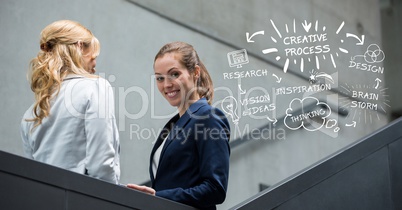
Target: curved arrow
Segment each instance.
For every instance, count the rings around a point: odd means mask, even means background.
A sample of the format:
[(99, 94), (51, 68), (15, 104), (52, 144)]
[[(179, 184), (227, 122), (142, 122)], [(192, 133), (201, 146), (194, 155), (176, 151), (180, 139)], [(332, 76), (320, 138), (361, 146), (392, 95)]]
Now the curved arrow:
[(381, 81), (378, 77), (377, 79), (376, 77), (375, 82), (377, 82), (375, 87), (373, 88), (378, 89), (379, 85), (379, 84)]
[(241, 89), (241, 84), (238, 84), (238, 87), (240, 91), (240, 94), (245, 94), (246, 92), (246, 91)]
[(350, 127), (351, 126), (356, 127), (356, 121), (353, 121), (352, 124), (345, 124), (345, 126)]
[(275, 82), (280, 83), (282, 78), (279, 78), (277, 75), (273, 74), (272, 75), (272, 76), (276, 77), (277, 81)]
[(365, 34), (364, 36), (363, 34), (361, 39), (356, 35), (350, 33), (346, 33), (346, 37), (351, 37), (356, 38), (359, 42), (355, 44), (358, 45), (363, 45), (364, 43)]
[(247, 42), (253, 42), (255, 41), (251, 40), (254, 36), (259, 35), (259, 34), (264, 35), (264, 31), (260, 31), (253, 33), (250, 37), (248, 32), (246, 32), (246, 36)]
[(272, 121), (267, 115), (267, 119), (272, 122), (274, 123), (272, 124), (276, 124), (277, 122), (277, 120), (274, 116), (274, 119)]

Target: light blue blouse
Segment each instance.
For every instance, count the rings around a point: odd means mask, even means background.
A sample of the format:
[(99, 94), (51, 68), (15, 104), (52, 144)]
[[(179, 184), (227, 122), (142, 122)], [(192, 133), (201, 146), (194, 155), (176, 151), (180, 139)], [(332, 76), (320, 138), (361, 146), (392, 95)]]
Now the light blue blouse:
[(28, 122), (24, 119), (33, 119), (33, 105), (25, 112), (21, 124), (21, 132), (23, 143), (24, 152), (26, 157), (72, 171), (117, 184), (120, 177), (120, 167), (119, 152), (120, 148), (119, 139), (119, 135), (116, 123), (114, 111), (114, 99), (112, 87), (108, 81), (102, 78), (87, 78), (82, 76), (70, 75), (62, 82), (60, 92), (51, 102), (50, 116), (42, 120), (42, 124), (33, 129), (33, 122)]

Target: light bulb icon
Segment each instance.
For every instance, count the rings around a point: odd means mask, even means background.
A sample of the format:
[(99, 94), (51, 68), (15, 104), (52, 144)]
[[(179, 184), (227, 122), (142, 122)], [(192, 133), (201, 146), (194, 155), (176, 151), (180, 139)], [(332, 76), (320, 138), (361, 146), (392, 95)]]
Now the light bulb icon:
[(228, 96), (224, 98), (221, 104), (222, 110), (232, 118), (232, 122), (237, 125), (239, 121), (239, 118), (237, 114), (236, 115), (237, 109), (237, 101), (234, 97), (230, 96)]

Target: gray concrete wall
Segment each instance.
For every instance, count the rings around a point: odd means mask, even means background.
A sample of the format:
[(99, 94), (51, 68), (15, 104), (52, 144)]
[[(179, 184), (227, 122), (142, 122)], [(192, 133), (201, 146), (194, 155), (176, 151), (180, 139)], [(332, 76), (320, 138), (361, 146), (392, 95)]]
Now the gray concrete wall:
[[(259, 183), (272, 185), (386, 124), (388, 120), (385, 113), (352, 109), (346, 105), (353, 99), (344, 95), (347, 91), (341, 87), (365, 85), (371, 90), (377, 77), (384, 82), (384, 75), (354, 70), (348, 67), (351, 56), (364, 54), (370, 42), (382, 46), (379, 9), (377, 0), (311, 1), (295, 1), (258, 0), (233, 2), (228, 0), (212, 1), (168, 1), (117, 0), (63, 1), (43, 0), (39, 2), (24, 0), (1, 0), (0, 7), (0, 70), (3, 74), (0, 78), (0, 106), (2, 110), (0, 124), (0, 149), (22, 156), (19, 126), (22, 115), (34, 100), (26, 78), (29, 60), (39, 51), (39, 33), (47, 24), (60, 19), (70, 19), (78, 21), (89, 28), (99, 39), (102, 46), (101, 53), (97, 60), (98, 74), (107, 78), (115, 89), (116, 112), (121, 138), (122, 183), (141, 183), (148, 180), (148, 168), (149, 154), (158, 131), (175, 111), (159, 94), (151, 76), (154, 55), (162, 45), (168, 42), (179, 40), (193, 44), (210, 72), (216, 88), (215, 106), (219, 107), (226, 96), (243, 97), (238, 91), (238, 84), (247, 91), (257, 88), (267, 91), (276, 107), (274, 111), (258, 114), (254, 117), (240, 115), (245, 108), (240, 106), (238, 113), (241, 118), (238, 127), (232, 122), (232, 136), (236, 138), (262, 126), (268, 126), (272, 132), (269, 140), (257, 140), (240, 146), (232, 150), (229, 189), (226, 202), (219, 208), (226, 209), (257, 193)], [(271, 36), (279, 40), (277, 32), (272, 27), (270, 18), (285, 36), (285, 24), (292, 28), (294, 19), (297, 24), (297, 35), (305, 34), (301, 25), (305, 20), (314, 24), (317, 20), (320, 31), (324, 28), (330, 38), (328, 44), (340, 55), (335, 57), (336, 69), (329, 58), (321, 60), (319, 70), (314, 62), (305, 62), (304, 72), (300, 71), (300, 63), (290, 63), (288, 72), (283, 73), (284, 59), (277, 61), (276, 56), (286, 57), (283, 51), (273, 54), (264, 54), (260, 51), (274, 46)], [(291, 99), (312, 96), (329, 103), (333, 111), (328, 118), (335, 120), (340, 130), (334, 133), (334, 127), (310, 131), (303, 129), (291, 130), (278, 123), (274, 125), (265, 117), (278, 118), (284, 116)], [(275, 96), (272, 91), (280, 87), (309, 86), (308, 78), (312, 69), (330, 74), (333, 78), (332, 90), (311, 94), (302, 93)], [(240, 70), (228, 66), (227, 53), (241, 49), (248, 49), (250, 63), (243, 65), (242, 70), (267, 69), (270, 75), (263, 77), (245, 78), (241, 80), (223, 78), (224, 74)], [(346, 37), (347, 32), (360, 37), (365, 34), (366, 43), (362, 46), (356, 46), (357, 39)], [(246, 41), (246, 32), (252, 33), (263, 30), (265, 35), (255, 35), (253, 44)], [(347, 117), (336, 114), (337, 106), (343, 106), (352, 114)], [(344, 26), (339, 34), (334, 34), (344, 20)], [(283, 79), (278, 84), (272, 73)], [(339, 47), (347, 49), (347, 54), (339, 52)], [(382, 96), (378, 101), (393, 100)], [(278, 49), (284, 49), (284, 44), (277, 44)], [(356, 128), (350, 126), (353, 121), (357, 122)], [(305, 56), (306, 61), (309, 57), (314, 61), (315, 56)]]
[(393, 1), (392, 4), (388, 1), (384, 1), (381, 12), (381, 27), (383, 36), (382, 38), (384, 45), (384, 49), (387, 53), (387, 61), (384, 66), (388, 69), (388, 73), (385, 76), (388, 88), (394, 91), (390, 91), (390, 97), (394, 100), (390, 101), (393, 112), (393, 117), (396, 117), (402, 115), (402, 99), (400, 91), (400, 78), (402, 78), (402, 73), (401, 69), (402, 63), (402, 48), (400, 47), (402, 44), (402, 27), (400, 21), (402, 18), (402, 1)]

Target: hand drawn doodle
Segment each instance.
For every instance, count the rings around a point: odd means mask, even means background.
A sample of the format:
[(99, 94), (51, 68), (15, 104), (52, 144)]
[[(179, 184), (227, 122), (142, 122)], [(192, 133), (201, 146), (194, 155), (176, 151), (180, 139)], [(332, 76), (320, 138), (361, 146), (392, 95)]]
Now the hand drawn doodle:
[(368, 63), (372, 64), (373, 63), (381, 63), (385, 58), (385, 54), (380, 48), (377, 44), (372, 44), (368, 46), (366, 52), (365, 51), (364, 55), (357, 55), (353, 57), (352, 56), (352, 61), (355, 60), (356, 57), (364, 57), (364, 60)]
[[(330, 116), (331, 112), (331, 108), (324, 102), (320, 102), (317, 98), (311, 97), (306, 97), (302, 99), (296, 98), (290, 102), (289, 107), (286, 111), (286, 116), (284, 120), (285, 126), (292, 130), (296, 130), (300, 128), (303, 128), (308, 131), (315, 131), (320, 129), (326, 122), (326, 118)], [(316, 123), (313, 125), (308, 122), (314, 118), (318, 118), (321, 119), (321, 123)], [(312, 104), (314, 106), (310, 109), (306, 109)], [(301, 113), (297, 113), (296, 110), (301, 110)]]
[[(300, 71), (303, 72), (304, 68), (305, 61), (311, 62), (310, 56), (313, 56), (316, 65), (316, 69), (320, 69), (320, 58), (324, 59), (328, 58), (326, 56), (328, 54), (334, 67), (336, 69), (336, 62), (335, 64), (334, 54), (339, 57), (338, 53), (333, 51), (329, 45), (330, 41), (329, 43), (325, 25), (321, 29), (317, 20), (314, 25), (314, 30), (312, 30), (313, 24), (310, 22), (305, 21), (301, 23), (302, 28), (309, 34), (297, 36), (297, 25), (295, 20), (293, 20), (293, 34), (295, 35), (290, 34), (288, 25), (285, 24), (286, 33), (284, 37), (272, 19), (270, 21), (272, 26), (276, 32), (279, 38), (271, 36), (271, 40), (275, 43), (279, 43), (278, 38), (286, 47), (284, 51), (286, 58), (283, 68), (283, 72), (286, 73), (289, 67), (290, 61), (292, 58), (294, 64), (300, 63)], [(280, 49), (273, 47), (262, 50), (262, 54), (278, 53)], [(344, 26), (344, 22), (342, 22), (335, 34), (338, 34)], [(339, 47), (340, 52), (347, 53), (349, 52), (346, 49)], [(277, 61), (281, 60), (281, 56), (276, 56)], [(309, 46), (300, 47), (300, 44), (307, 45)]]
[(310, 84), (312, 84), (316, 83), (318, 77), (319, 78), (324, 78), (324, 79), (329, 81), (334, 84), (334, 80), (333, 80), (332, 76), (324, 72), (318, 72), (314, 71), (314, 68), (311, 72), (310, 70), (310, 75), (309, 80)]
[(238, 117), (237, 112), (237, 100), (232, 96), (228, 96), (224, 98), (221, 104), (221, 106), (222, 110), (232, 118), (232, 122), (235, 124), (237, 124), (238, 123), (240, 118)]
[(255, 36), (260, 34), (263, 35), (264, 35), (264, 31), (260, 31), (253, 33), (250, 37), (249, 32), (246, 32), (246, 36), (247, 42), (254, 42), (254, 40), (250, 40)]
[(375, 79), (376, 85), (373, 87), (376, 89), (378, 89), (381, 82), (382, 81), (378, 78)]
[(267, 115), (267, 120), (274, 123), (273, 124), (274, 126), (277, 122), (277, 120), (274, 116), (273, 119), (270, 119)]
[(352, 85), (346, 84), (341, 86), (340, 87), (340, 91), (349, 96), (341, 97), (339, 99), (340, 105), (340, 109), (347, 109), (351, 110), (347, 116), (347, 117), (352, 117), (353, 121), (357, 120), (358, 122), (362, 122), (360, 117), (364, 112), (364, 122), (366, 123), (369, 121), (371, 124), (373, 121), (373, 113), (380, 121), (380, 117), (378, 111), (386, 112), (387, 107), (390, 107), (388, 97), (385, 92), (387, 88), (382, 88), (376, 85), (375, 86), (369, 85)]
[(345, 126), (349, 127), (353, 126), (351, 127), (356, 127), (356, 123), (357, 125), (356, 121), (354, 121), (350, 124), (345, 124)]
[(243, 90), (242, 91), (241, 84), (238, 84), (239, 93), (241, 94), (245, 94), (246, 92), (247, 91)]
[(334, 128), (334, 132), (336, 133), (341, 129), (338, 127), (336, 127), (335, 126), (337, 125), (338, 121), (334, 119), (329, 119), (326, 123), (326, 128), (333, 128), (334, 126), (335, 128)]
[(249, 63), (249, 61), (246, 49), (242, 49), (242, 50), (233, 51), (228, 53), (227, 56), (229, 64), (230, 67), (234, 67), (241, 68), (242, 66), (243, 65)]
[(277, 81), (275, 82), (280, 83), (281, 81), (283, 79), (274, 74), (271, 75), (276, 78)]

